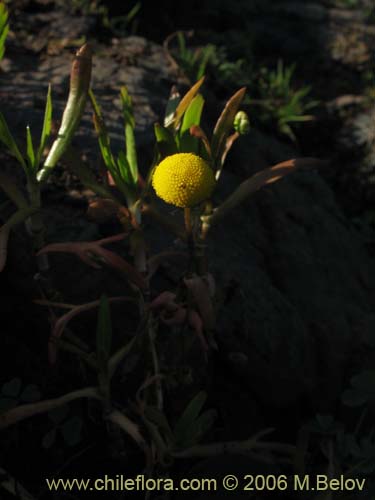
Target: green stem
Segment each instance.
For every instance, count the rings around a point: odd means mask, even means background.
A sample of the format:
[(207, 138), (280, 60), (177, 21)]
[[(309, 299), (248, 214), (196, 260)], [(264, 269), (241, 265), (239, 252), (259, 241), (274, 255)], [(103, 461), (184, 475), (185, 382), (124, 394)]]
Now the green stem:
[[(31, 206), (38, 210), (28, 218), (26, 222), (27, 229), (32, 238), (33, 244), (33, 250), (36, 254), (45, 244), (45, 227), (41, 213), (41, 199), (40, 184), (34, 180), (28, 178), (27, 188), (30, 200)], [(47, 254), (43, 254), (36, 257), (38, 271), (43, 274), (49, 270), (49, 263)]]

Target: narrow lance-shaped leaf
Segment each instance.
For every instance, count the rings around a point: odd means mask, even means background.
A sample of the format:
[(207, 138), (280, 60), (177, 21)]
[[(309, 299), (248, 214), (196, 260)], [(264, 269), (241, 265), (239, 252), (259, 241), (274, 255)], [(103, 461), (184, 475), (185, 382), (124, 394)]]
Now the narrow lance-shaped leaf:
[(205, 159), (211, 162), (212, 158), (212, 153), (210, 144), (206, 134), (201, 127), (197, 125), (193, 125), (190, 129), (190, 134), (195, 137), (203, 143), (204, 149), (202, 155)]
[(226, 159), (227, 155), (229, 152), (235, 141), (239, 138), (240, 134), (236, 131), (226, 139), (225, 144), (220, 161), (221, 167), (218, 171), (217, 169), (215, 176), (217, 181), (220, 176), (221, 171)]
[(44, 117), (43, 125), (40, 142), (38, 150), (37, 155), (36, 165), (39, 166), (41, 159), (47, 140), (50, 135), (51, 131), (52, 115), (52, 106), (51, 89), (51, 85), (49, 85), (46, 99), (46, 103)]
[(179, 148), (180, 152), (193, 152), (198, 153), (198, 148), (199, 142), (197, 138), (190, 134), (190, 128), (193, 126), (200, 126), (201, 116), (204, 104), (204, 99), (201, 94), (197, 94), (191, 102), (188, 107), (183, 117), (183, 118), (179, 135), (180, 139), (180, 143)]
[(126, 156), (130, 169), (131, 176), (133, 181), (133, 184), (136, 185), (138, 181), (138, 169), (137, 156), (134, 132), (135, 124), (132, 103), (131, 98), (126, 88), (127, 87), (122, 87), (120, 92), (121, 96), (122, 108), (124, 120), (125, 135), (126, 151)]
[(293, 159), (277, 164), (272, 167), (263, 170), (257, 173), (239, 185), (237, 189), (216, 209), (212, 215), (200, 217), (207, 229), (220, 220), (234, 208), (247, 199), (247, 197), (261, 188), (277, 181), (300, 168), (316, 168), (327, 164), (327, 162), (313, 158), (300, 158)]
[(115, 169), (115, 161), (111, 149), (110, 142), (110, 138), (98, 103), (91, 89), (89, 91), (89, 95), (94, 112), (93, 119), (94, 127), (97, 134), (98, 138), (99, 145), (104, 162), (108, 169), (112, 172), (113, 169)]
[(23, 157), (20, 152), (16, 143), (8, 127), (5, 119), (2, 113), (0, 111), (0, 139), (5, 145), (13, 156), (15, 156), (23, 168), (26, 174), (28, 175), (28, 169)]
[(234, 119), (245, 94), (247, 88), (242, 88), (232, 96), (226, 104), (215, 126), (213, 134), (211, 146), (215, 168), (221, 171), (222, 166), (220, 163), (227, 137), (233, 128)]
[(0, 4), (0, 60), (3, 58), (5, 50), (5, 41), (9, 31), (8, 18), (8, 12), (4, 3), (2, 1)]
[(181, 136), (185, 132), (189, 131), (190, 127), (194, 125), (200, 126), (202, 110), (205, 102), (203, 97), (201, 94), (197, 94), (192, 100), (189, 105), (184, 115), (181, 127), (180, 134)]
[(31, 169), (34, 170), (35, 166), (35, 156), (33, 143), (30, 128), (31, 127), (27, 126), (26, 129), (27, 148), (26, 152), (28, 163)]
[(184, 96), (176, 108), (175, 115), (169, 126), (177, 130), (178, 130), (182, 118), (184, 114), (191, 102), (198, 93), (200, 88), (204, 81), (204, 77), (203, 77), (194, 84)]
[(65, 152), (69, 145), (78, 126), (84, 111), (85, 106), (90, 84), (92, 63), (92, 53), (89, 45), (85, 43), (78, 51), (72, 65), (70, 81), (70, 90), (68, 100), (64, 111), (60, 128), (58, 134), (44, 163), (43, 167), (39, 172), (37, 176), (39, 182), (44, 182), (61, 157)]
[(133, 179), (129, 163), (124, 151), (121, 150), (118, 155), (117, 162), (119, 174), (124, 183), (128, 185), (133, 185)]
[(174, 431), (175, 438), (178, 443), (182, 443), (188, 436), (192, 426), (193, 426), (195, 421), (198, 417), (205, 403), (207, 396), (205, 392), (201, 391), (192, 399), (185, 409), (183, 413), (177, 422), (175, 426)]
[(125, 233), (100, 240), (89, 242), (76, 242), (56, 243), (48, 245), (37, 253), (42, 254), (50, 252), (63, 252), (74, 253), (84, 262), (92, 267), (99, 269), (101, 264), (105, 264), (117, 270), (122, 272), (138, 287), (142, 289), (146, 289), (146, 282), (143, 276), (130, 264), (121, 257), (115, 253), (102, 247), (103, 245), (124, 239)]
[(119, 155), (117, 163), (111, 151), (110, 139), (101, 111), (100, 107), (91, 89), (89, 91), (89, 95), (94, 112), (93, 119), (95, 130), (98, 136), (99, 145), (104, 163), (110, 173), (115, 184), (125, 197), (127, 201), (128, 205), (132, 205), (134, 197), (132, 191), (127, 183), (125, 179), (126, 177), (125, 171), (127, 167), (126, 163), (127, 159), (123, 155)]

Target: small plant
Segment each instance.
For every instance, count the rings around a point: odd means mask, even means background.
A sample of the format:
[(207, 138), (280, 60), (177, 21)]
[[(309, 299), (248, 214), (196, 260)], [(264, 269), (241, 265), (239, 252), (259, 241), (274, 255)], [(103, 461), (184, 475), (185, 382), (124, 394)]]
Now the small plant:
[[(186, 42), (187, 38), (191, 38), (193, 36), (193, 32), (188, 32), (178, 31), (168, 36), (164, 43), (165, 48), (170, 57), (174, 59), (184, 74), (189, 80), (191, 82), (199, 80), (206, 74), (208, 65), (215, 59), (216, 52), (216, 48), (214, 45), (210, 44), (193, 49), (188, 48)], [(177, 40), (177, 48), (173, 51), (171, 50), (170, 45), (175, 37)]]
[[(27, 198), (9, 177), (0, 171), (1, 187), (18, 209), (14, 214), (0, 229), (0, 272), (6, 263), (7, 245), (10, 230), (16, 225), (26, 221), (28, 229), (32, 237), (34, 250), (37, 251), (44, 246), (44, 225), (41, 213), (42, 206), (41, 197), (41, 187), (45, 182), (61, 157), (66, 151), (74, 134), (84, 110), (91, 73), (91, 51), (88, 45), (84, 45), (77, 53), (71, 70), (70, 91), (58, 135), (43, 163), (42, 158), (46, 144), (51, 132), (52, 111), (51, 88), (49, 87), (47, 95), (43, 125), (38, 149), (34, 147), (30, 126), (26, 126), (26, 152), (22, 154), (8, 126), (4, 116), (0, 112), (0, 140), (6, 148), (10, 154), (14, 156), (24, 171), (27, 194)], [(44, 255), (37, 259), (40, 272), (45, 272), (48, 268), (48, 264)]]
[[(246, 97), (243, 103), (249, 106), (255, 105), (260, 107), (260, 111), (257, 115), (257, 120), (263, 124), (275, 126), (279, 133), (285, 135), (294, 141), (296, 140), (294, 129), (300, 123), (314, 120), (314, 116), (306, 112), (316, 107), (319, 102), (308, 98), (312, 88), (308, 86), (297, 88), (292, 84), (295, 71), (295, 65), (285, 66), (282, 60), (278, 61), (276, 69), (271, 70), (264, 66), (257, 72), (253, 62), (250, 58), (232, 61), (228, 58), (226, 49), (210, 44), (197, 48), (188, 48), (186, 40), (192, 36), (194, 32), (186, 32), (178, 31), (167, 38), (164, 44), (168, 54), (176, 63), (190, 81), (198, 80), (206, 74), (209, 67), (214, 77), (214, 81), (224, 88), (229, 88), (240, 85), (248, 86), (253, 89), (254, 98)], [(174, 50), (170, 49), (170, 44), (176, 38), (179, 46)]]
[(69, 12), (73, 11), (82, 15), (96, 15), (100, 20), (102, 26), (118, 36), (124, 36), (129, 30), (134, 33), (137, 22), (137, 15), (141, 9), (142, 3), (137, 1), (124, 16), (110, 16), (108, 6), (101, 0), (70, 0), (62, 2), (63, 6), (69, 9)]
[[(0, 124), (0, 138), (23, 167), (26, 177), (30, 204), (23, 198), (16, 218), (5, 224), (0, 231), (41, 211), (40, 185), (46, 181), (57, 162), (64, 154), (70, 159), (69, 164), (84, 184), (96, 193), (95, 208), (110, 211), (122, 224), (123, 232), (97, 241), (56, 243), (44, 246), (41, 238), (37, 240), (37, 256), (42, 257), (51, 252), (71, 252), (91, 267), (98, 268), (104, 265), (122, 273), (128, 284), (128, 296), (108, 297), (104, 294), (97, 300), (79, 305), (56, 303), (44, 298), (38, 303), (50, 309), (52, 328), (49, 345), (50, 364), (57, 363), (59, 348), (72, 352), (95, 377), (93, 385), (81, 388), (53, 399), (15, 406), (0, 415), (0, 430), (32, 416), (46, 412), (52, 415), (53, 426), (44, 437), (44, 447), (50, 447), (59, 433), (73, 445), (79, 441), (81, 426), (80, 419), (66, 420), (60, 409), (72, 401), (80, 399), (92, 399), (99, 404), (110, 435), (112, 430), (121, 431), (137, 445), (144, 455), (146, 476), (152, 476), (159, 467), (168, 467), (175, 459), (210, 456), (222, 453), (251, 453), (262, 460), (268, 457), (292, 463), (296, 447), (272, 442), (263, 443), (262, 438), (273, 430), (267, 429), (244, 441), (202, 444), (213, 423), (217, 412), (205, 408), (206, 394), (201, 390), (193, 397), (180, 415), (168, 415), (165, 385), (171, 375), (162, 363), (159, 332), (162, 328), (181, 333), (186, 330), (200, 348), (201, 360), (203, 365), (215, 347), (215, 281), (209, 270), (207, 252), (211, 228), (222, 221), (236, 207), (259, 189), (299, 169), (319, 166), (319, 161), (309, 158), (289, 160), (261, 171), (241, 183), (225, 201), (216, 206), (215, 193), (221, 180), (228, 152), (241, 135), (251, 132), (247, 115), (241, 108), (247, 89), (241, 88), (227, 101), (211, 133), (206, 133), (201, 126), (205, 100), (201, 92), (204, 78), (199, 79), (182, 97), (173, 87), (167, 106), (163, 122), (155, 124), (155, 149), (154, 158), (145, 179), (140, 175), (134, 130), (135, 122), (131, 98), (124, 86), (120, 92), (124, 122), (124, 149), (113, 151), (101, 109), (90, 86), (91, 50), (85, 45), (78, 53), (72, 69), (70, 94), (58, 136), (44, 162), (41, 156), (50, 131), (51, 115), (51, 98), (48, 94), (42, 138), (38, 150), (34, 149), (29, 128), (27, 132), (26, 156), (22, 155), (2, 118)], [(90, 170), (68, 147), (84, 109), (87, 95), (91, 99), (94, 126), (98, 139), (99, 149), (106, 171), (103, 180), (97, 180)], [(113, 382), (123, 361), (127, 361), (133, 355), (142, 370), (137, 390), (127, 396), (126, 403), (114, 400)], [(128, 303), (135, 307), (138, 322), (134, 333), (118, 346), (114, 341), (111, 306), (115, 303)], [(162, 261), (176, 255), (183, 257), (185, 264), (174, 288), (161, 291), (152, 289), (152, 279)], [(151, 221), (178, 238), (184, 251), (166, 249), (158, 254), (150, 254), (145, 220)], [(84, 345), (69, 329), (71, 320), (98, 307), (96, 335), (92, 346)], [(126, 257), (104, 245), (129, 240), (129, 251)], [(1, 186), (13, 201), (18, 202), (19, 192), (9, 183)], [(32, 224), (34, 238), (40, 237), (41, 225), (36, 228), (34, 218)], [(61, 308), (66, 311), (57, 318), (56, 310)], [(168, 204), (177, 209), (171, 215)]]
[(318, 102), (307, 98), (312, 89), (308, 85), (295, 90), (292, 81), (295, 70), (295, 65), (286, 66), (280, 59), (275, 70), (270, 71), (266, 68), (262, 68), (257, 84), (257, 88), (259, 93), (259, 100), (253, 101), (250, 98), (250, 103), (256, 104), (261, 107), (260, 119), (264, 121), (269, 121), (269, 116), (276, 122), (276, 126), (280, 133), (284, 134), (292, 140), (296, 139), (295, 135), (292, 128), (299, 123), (313, 120), (315, 116), (305, 113), (317, 106)]

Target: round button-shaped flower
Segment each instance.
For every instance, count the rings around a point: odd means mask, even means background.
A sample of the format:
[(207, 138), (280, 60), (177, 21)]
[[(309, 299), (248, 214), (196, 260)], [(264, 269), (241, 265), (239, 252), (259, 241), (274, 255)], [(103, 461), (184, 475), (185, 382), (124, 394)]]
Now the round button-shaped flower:
[(156, 167), (153, 175), (152, 182), (154, 188), (157, 195), (166, 202), (182, 208), (195, 206), (211, 196), (215, 183), (215, 178), (212, 170), (206, 161), (200, 157), (192, 153), (179, 153), (167, 157)]

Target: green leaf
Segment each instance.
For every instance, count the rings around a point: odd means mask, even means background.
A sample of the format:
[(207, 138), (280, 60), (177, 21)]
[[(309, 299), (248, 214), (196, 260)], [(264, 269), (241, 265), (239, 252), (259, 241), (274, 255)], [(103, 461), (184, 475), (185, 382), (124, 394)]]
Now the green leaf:
[(183, 134), (184, 132), (189, 131), (191, 126), (195, 125), (199, 126), (200, 124), (203, 107), (205, 102), (203, 97), (201, 94), (197, 94), (192, 100), (189, 105), (184, 115), (181, 127), (180, 133)]
[(5, 397), (18, 398), (21, 389), (22, 383), (20, 378), (14, 378), (8, 382), (3, 384), (2, 388), (1, 393)]
[(205, 392), (201, 391), (192, 399), (175, 425), (174, 430), (175, 441), (178, 446), (183, 444), (188, 438), (193, 426), (201, 411), (206, 401), (207, 397)]
[(203, 50), (202, 54), (201, 59), (197, 73), (197, 79), (199, 79), (203, 77), (206, 71), (207, 66), (210, 61), (210, 60), (215, 54), (215, 50), (216, 50), (214, 45), (207, 45)]
[(37, 174), (37, 178), (40, 183), (45, 182), (51, 171), (56, 165), (69, 146), (81, 120), (85, 107), (91, 79), (92, 59), (92, 52), (89, 44), (84, 44), (77, 52), (71, 68), (70, 79), (70, 87), (68, 99), (63, 114), (57, 137), (53, 143), (48, 155), (42, 167)]
[(197, 94), (191, 102), (188, 107), (184, 115), (179, 135), (180, 137), (179, 152), (191, 152), (198, 153), (198, 149), (199, 143), (198, 139), (190, 134), (190, 128), (193, 126), (200, 126), (201, 116), (204, 104), (204, 99), (201, 94)]
[[(111, 150), (110, 142), (110, 138), (106, 128), (100, 108), (91, 89), (89, 91), (89, 96), (93, 107), (94, 113), (93, 119), (96, 132), (98, 136), (98, 140), (103, 160), (113, 179), (118, 189), (122, 192), (126, 199), (129, 206), (134, 202), (134, 194), (130, 188), (134, 186), (133, 182), (128, 182), (125, 180), (129, 178), (127, 171), (131, 174), (130, 169), (124, 161), (124, 157), (120, 154), (117, 163), (115, 160)], [(127, 157), (125, 162), (128, 162)]]
[(5, 145), (13, 156), (15, 156), (23, 168), (26, 174), (28, 175), (28, 169), (23, 157), (20, 152), (16, 143), (8, 127), (5, 119), (2, 113), (0, 111), (0, 139)]
[(192, 86), (179, 103), (176, 109), (175, 114), (173, 119), (168, 127), (175, 129), (173, 130), (178, 130), (180, 125), (181, 120), (185, 112), (189, 106), (191, 102), (198, 93), (200, 88), (204, 81), (204, 77), (203, 77)]
[(138, 181), (138, 169), (137, 156), (134, 132), (135, 124), (134, 116), (131, 98), (126, 88), (127, 87), (122, 87), (120, 92), (121, 96), (122, 108), (124, 120), (125, 134), (126, 151), (126, 155), (130, 169), (132, 180), (133, 178), (133, 184), (136, 185)]
[(110, 355), (112, 336), (112, 330), (110, 309), (108, 300), (106, 295), (102, 295), (100, 301), (97, 324), (96, 345), (97, 354), (98, 362), (99, 366), (102, 371), (107, 372), (108, 362)]
[(125, 183), (126, 184), (132, 185), (133, 184), (133, 180), (131, 176), (131, 171), (129, 163), (124, 151), (120, 151), (118, 157), (117, 162), (119, 173), (121, 178)]
[(36, 165), (39, 166), (42, 154), (46, 144), (46, 142), (51, 133), (52, 113), (51, 85), (49, 85), (46, 99), (46, 103), (44, 117), (43, 126), (41, 136), (40, 143), (37, 154), (37, 158)]
[(27, 147), (26, 152), (28, 163), (31, 169), (34, 170), (35, 166), (35, 156), (32, 138), (30, 128), (31, 127), (27, 126), (26, 129)]
[(83, 426), (81, 417), (74, 416), (70, 418), (62, 425), (61, 430), (63, 436), (66, 444), (71, 447), (77, 445), (81, 441), (82, 437), (82, 426)]
[(111, 150), (110, 144), (110, 140), (100, 108), (94, 95), (91, 89), (89, 91), (89, 96), (94, 112), (93, 120), (95, 129), (98, 136), (98, 140), (103, 160), (107, 168), (111, 170), (115, 168), (115, 162)]
[(142, 6), (142, 4), (139, 0), (134, 6), (126, 15), (125, 17), (126, 21), (127, 24), (131, 22), (136, 16), (140, 10)]
[(3, 58), (5, 50), (5, 41), (9, 31), (8, 18), (8, 12), (4, 3), (2, 1), (0, 4), (0, 60)]

